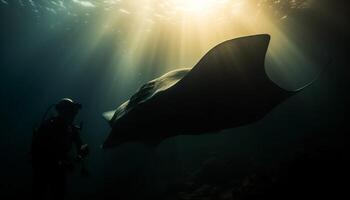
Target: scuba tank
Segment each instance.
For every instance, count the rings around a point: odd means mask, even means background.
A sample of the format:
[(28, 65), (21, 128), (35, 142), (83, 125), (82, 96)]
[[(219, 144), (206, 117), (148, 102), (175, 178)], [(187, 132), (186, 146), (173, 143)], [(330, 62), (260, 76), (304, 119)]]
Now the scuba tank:
[(57, 105), (55, 104), (51, 104), (46, 110), (43, 116), (42, 117), (41, 122), (40, 120), (39, 126), (37, 126), (33, 127), (33, 138), (37, 136), (38, 131), (45, 121), (46, 121), (47, 117), (48, 114), (51, 109), (55, 106)]

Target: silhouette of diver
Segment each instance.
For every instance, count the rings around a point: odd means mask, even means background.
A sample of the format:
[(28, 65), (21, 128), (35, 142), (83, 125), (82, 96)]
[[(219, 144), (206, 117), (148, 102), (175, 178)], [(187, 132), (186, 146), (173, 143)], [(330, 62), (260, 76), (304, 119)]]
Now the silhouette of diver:
[[(48, 194), (51, 199), (64, 199), (66, 187), (66, 175), (68, 171), (74, 169), (74, 161), (82, 161), (84, 157), (88, 155), (88, 146), (82, 143), (80, 136), (80, 127), (73, 124), (76, 116), (81, 108), (81, 104), (75, 102), (67, 98), (63, 98), (59, 103), (51, 106), (46, 113), (54, 106), (57, 112), (57, 115), (48, 119), (43, 119), (41, 124), (38, 129), (34, 131), (31, 151), (32, 157), (33, 179), (33, 199), (44, 199)], [(73, 159), (71, 151), (73, 144), (76, 146), (76, 159)]]

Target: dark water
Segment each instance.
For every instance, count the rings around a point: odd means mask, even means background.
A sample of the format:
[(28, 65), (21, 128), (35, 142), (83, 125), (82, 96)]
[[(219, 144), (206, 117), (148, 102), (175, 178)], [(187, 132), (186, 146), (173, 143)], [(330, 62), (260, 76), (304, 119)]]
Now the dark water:
[[(303, 92), (284, 103), (259, 122), (248, 126), (223, 131), (219, 134), (211, 134), (199, 136), (181, 136), (164, 141), (158, 148), (152, 149), (140, 144), (129, 144), (107, 151), (101, 150), (100, 146), (109, 132), (108, 124), (101, 118), (101, 113), (113, 109), (129, 97), (142, 83), (158, 76), (168, 71), (161, 68), (152, 69), (151, 66), (165, 64), (163, 60), (145, 61), (145, 68), (131, 72), (130, 78), (115, 77), (115, 74), (123, 71), (122, 66), (111, 66), (115, 52), (122, 51), (125, 45), (122, 37), (118, 38), (114, 33), (106, 34), (95, 45), (93, 50), (88, 51), (92, 31), (101, 18), (92, 13), (88, 23), (77, 23), (69, 17), (58, 20), (61, 15), (42, 14), (38, 16), (33, 10), (22, 6), (18, 3), (0, 3), (0, 97), (1, 101), (0, 112), (0, 199), (12, 199), (16, 197), (29, 197), (31, 193), (31, 166), (29, 162), (29, 152), (33, 127), (39, 123), (43, 114), (48, 106), (63, 97), (70, 97), (84, 104), (76, 122), (84, 121), (82, 139), (90, 145), (91, 153), (85, 163), (91, 174), (89, 177), (81, 177), (76, 173), (72, 173), (69, 177), (68, 199), (97, 199), (101, 198), (122, 199), (146, 198), (179, 199), (184, 196), (190, 198), (204, 184), (211, 188), (229, 188), (218, 193), (222, 194), (231, 193), (228, 199), (232, 199), (232, 193), (227, 191), (251, 184), (269, 199), (285, 194), (280, 191), (287, 191), (299, 198), (306, 191), (311, 196), (325, 193), (337, 196), (344, 193), (344, 186), (341, 182), (347, 173), (345, 162), (349, 158), (345, 152), (346, 134), (349, 132), (347, 114), (349, 103), (349, 45), (348, 19), (346, 1), (332, 1), (322, 0), (311, 11), (289, 16), (290, 23), (282, 25), (295, 32), (292, 37), (297, 40), (314, 35), (314, 43), (304, 44), (308, 51), (317, 51), (322, 47), (333, 60), (326, 68), (316, 83)], [(276, 177), (280, 184), (267, 184), (256, 177), (262, 174), (269, 177)], [(309, 32), (298, 33), (295, 29), (308, 26)], [(190, 177), (194, 177), (197, 186), (190, 186)], [(203, 192), (205, 200), (210, 195)], [(114, 47), (120, 43), (121, 48)], [(271, 69), (270, 74), (276, 73)], [(214, 195), (213, 199), (220, 199)]]

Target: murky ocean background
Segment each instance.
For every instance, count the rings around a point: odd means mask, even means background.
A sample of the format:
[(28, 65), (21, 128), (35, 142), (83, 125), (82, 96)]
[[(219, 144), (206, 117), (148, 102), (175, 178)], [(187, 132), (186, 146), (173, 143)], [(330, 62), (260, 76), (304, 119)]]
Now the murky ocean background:
[[(346, 123), (346, 113), (349, 101), (348, 20), (346, 1), (316, 0), (222, 0), (215, 1), (134, 0), (51, 0), (0, 0), (0, 151), (0, 199), (29, 196), (31, 192), (31, 166), (29, 162), (29, 153), (33, 128), (38, 125), (47, 107), (64, 97), (69, 97), (81, 103), (83, 108), (76, 122), (84, 121), (82, 139), (90, 145), (91, 153), (85, 163), (91, 174), (88, 178), (74, 173), (69, 176), (68, 199), (136, 199), (149, 197), (163, 199), (234, 199), (232, 192), (250, 184), (257, 185), (267, 185), (256, 181), (262, 173), (273, 179), (273, 173), (289, 167), (293, 169), (295, 159), (307, 155), (320, 163), (328, 163), (319, 167), (309, 168), (304, 166), (318, 166), (312, 162), (308, 165), (302, 162), (300, 170), (291, 170), (301, 177), (314, 171), (316, 175), (309, 179), (311, 185), (321, 177), (334, 181), (344, 172), (345, 136), (349, 129)], [(138, 143), (128, 144), (110, 150), (99, 149), (110, 129), (100, 114), (118, 106), (132, 95), (140, 85), (169, 71), (181, 67), (191, 67), (211, 48), (217, 44), (231, 38), (268, 32), (272, 37), (266, 61), (266, 72), (273, 81), (285, 88), (292, 89), (300, 87), (322, 72), (317, 81), (304, 91), (280, 105), (262, 120), (254, 124), (213, 134), (197, 136), (181, 136), (165, 140), (155, 150)], [(295, 184), (302, 184), (304, 179), (298, 179)], [(293, 188), (293, 182), (284, 186)]]

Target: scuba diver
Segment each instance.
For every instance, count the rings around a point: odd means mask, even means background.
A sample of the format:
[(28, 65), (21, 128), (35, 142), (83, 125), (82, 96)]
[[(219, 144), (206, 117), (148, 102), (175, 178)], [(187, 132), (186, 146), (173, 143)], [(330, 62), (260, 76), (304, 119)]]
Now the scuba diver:
[[(33, 135), (31, 152), (33, 172), (33, 198), (38, 200), (43, 199), (48, 195), (50, 195), (49, 199), (64, 199), (66, 186), (66, 176), (67, 172), (75, 168), (74, 163), (78, 162), (82, 163), (83, 159), (88, 155), (89, 151), (87, 144), (83, 144), (80, 135), (81, 125), (80, 127), (74, 124), (74, 120), (76, 116), (81, 108), (81, 104), (75, 102), (68, 98), (64, 98), (57, 103), (48, 108), (39, 127), (34, 131)], [(57, 114), (56, 116), (45, 119), (47, 114), (54, 105)], [(76, 157), (72, 158), (72, 148), (73, 144), (76, 148)], [(83, 172), (85, 168), (82, 167)]]

